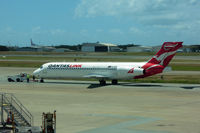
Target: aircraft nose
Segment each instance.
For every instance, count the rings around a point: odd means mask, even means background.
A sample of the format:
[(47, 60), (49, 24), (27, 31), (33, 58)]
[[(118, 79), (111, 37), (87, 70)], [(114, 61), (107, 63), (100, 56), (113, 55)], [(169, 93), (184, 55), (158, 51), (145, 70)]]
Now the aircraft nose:
[(33, 76), (38, 77), (40, 76), (40, 71), (41, 70), (37, 69), (33, 72)]

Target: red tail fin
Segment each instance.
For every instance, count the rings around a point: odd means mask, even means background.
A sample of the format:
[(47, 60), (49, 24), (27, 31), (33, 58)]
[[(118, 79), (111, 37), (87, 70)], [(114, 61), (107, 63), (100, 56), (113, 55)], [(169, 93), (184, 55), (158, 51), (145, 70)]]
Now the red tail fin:
[(151, 59), (143, 66), (141, 67), (145, 70), (145, 74), (140, 76), (134, 77), (137, 78), (141, 78), (157, 74), (158, 73), (162, 73), (163, 69), (167, 66), (176, 53), (177, 50), (181, 47), (183, 42), (165, 42), (162, 46), (161, 48), (155, 56), (154, 55), (152, 59)]
[(165, 42), (162, 46), (158, 53), (147, 63), (158, 64), (159, 64), (165, 67), (167, 66), (176, 53), (177, 50), (181, 47), (182, 47), (182, 43), (184, 42)]

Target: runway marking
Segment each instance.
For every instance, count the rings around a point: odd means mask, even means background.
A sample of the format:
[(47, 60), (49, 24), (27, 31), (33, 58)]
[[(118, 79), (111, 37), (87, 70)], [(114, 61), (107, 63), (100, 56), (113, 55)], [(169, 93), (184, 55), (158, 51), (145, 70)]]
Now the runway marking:
[(87, 116), (96, 117), (109, 117), (121, 119), (135, 119), (133, 120), (129, 120), (112, 125), (105, 126), (97, 128), (84, 131), (78, 132), (81, 133), (100, 133), (104, 132), (107, 133), (105, 132), (114, 133), (165, 133), (167, 132), (153, 131), (138, 130), (128, 129), (128, 127), (130, 127), (135, 126), (147, 123), (153, 122), (161, 119), (157, 118), (150, 118), (135, 116), (124, 116), (108, 114), (87, 114)]

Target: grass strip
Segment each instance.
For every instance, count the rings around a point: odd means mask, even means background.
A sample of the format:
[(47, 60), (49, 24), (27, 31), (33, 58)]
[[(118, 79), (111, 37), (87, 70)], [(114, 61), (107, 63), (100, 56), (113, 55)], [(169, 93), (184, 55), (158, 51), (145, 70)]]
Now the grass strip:
[[(143, 56), (155, 55), (156, 52), (78, 52), (80, 51), (74, 52), (29, 52), (13, 51), (0, 51), (0, 55), (130, 55), (128, 56), (132, 55)], [(177, 55), (182, 56), (200, 56), (200, 53), (198, 52), (193, 52), (191, 53), (177, 53)]]
[[(43, 64), (48, 62), (50, 61), (39, 61), (41, 62), (33, 61), (0, 61), (0, 67), (33, 67), (37, 68), (41, 66)], [(200, 64), (186, 64), (182, 63), (184, 64), (178, 63), (180, 64), (172, 63), (169, 65), (171, 66), (173, 70), (180, 71), (200, 71)], [(81, 62), (90, 61), (94, 61), (92, 60), (87, 59), (81, 58), (83, 59), (78, 59), (78, 61), (83, 61)], [(104, 62), (109, 61), (108, 59), (99, 59), (98, 62)], [(64, 60), (67, 61), (73, 61), (73, 57), (72, 59)], [(59, 60), (54, 60), (57, 61)], [(96, 61), (98, 60), (93, 60)]]

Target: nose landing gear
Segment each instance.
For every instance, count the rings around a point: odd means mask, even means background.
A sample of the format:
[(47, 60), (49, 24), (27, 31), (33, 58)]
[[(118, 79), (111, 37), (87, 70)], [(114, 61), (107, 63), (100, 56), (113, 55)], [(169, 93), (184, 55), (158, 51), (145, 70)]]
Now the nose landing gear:
[(44, 79), (42, 77), (40, 80), (40, 83), (44, 83)]
[(119, 84), (118, 83), (118, 80), (112, 80), (112, 84), (115, 85)]

